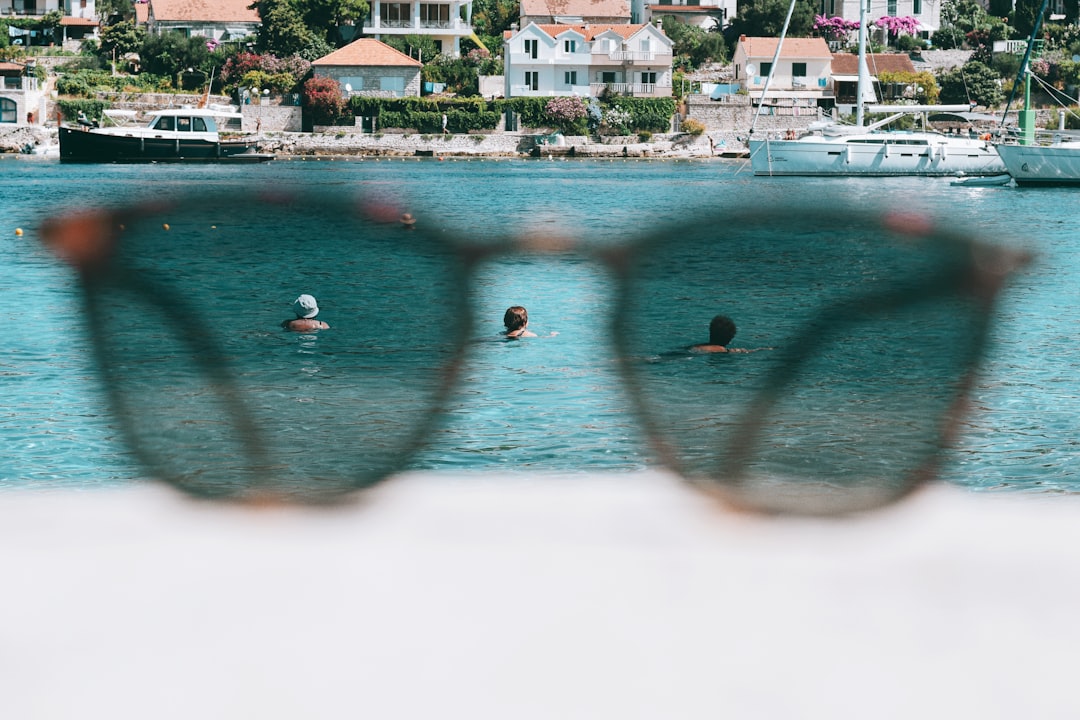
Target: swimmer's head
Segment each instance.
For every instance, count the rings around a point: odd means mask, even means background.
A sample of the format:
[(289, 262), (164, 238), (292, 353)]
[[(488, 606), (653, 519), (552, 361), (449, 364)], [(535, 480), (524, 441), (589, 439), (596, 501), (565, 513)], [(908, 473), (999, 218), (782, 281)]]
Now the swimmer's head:
[(734, 337), (736, 333), (736, 327), (734, 322), (729, 317), (722, 315), (716, 315), (710, 323), (710, 344), (715, 345), (726, 346)]
[(293, 310), (298, 319), (308, 319), (313, 318), (319, 314), (319, 308), (315, 298), (308, 294), (302, 294), (293, 302)]
[(503, 321), (507, 331), (511, 332), (522, 328), (526, 326), (528, 322), (528, 317), (526, 309), (522, 306), (512, 306), (506, 310)]

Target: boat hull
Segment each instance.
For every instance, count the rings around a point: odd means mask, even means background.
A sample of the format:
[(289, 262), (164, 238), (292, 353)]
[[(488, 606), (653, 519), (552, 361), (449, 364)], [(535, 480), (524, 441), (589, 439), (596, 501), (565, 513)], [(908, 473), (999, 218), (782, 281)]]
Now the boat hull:
[(998, 145), (997, 150), (1008, 171), (1018, 185), (1080, 185), (1080, 143), (1065, 144), (1048, 146)]
[(259, 153), (254, 142), (209, 140), (204, 138), (150, 137), (143, 135), (122, 135), (79, 128), (62, 126), (59, 130), (60, 160), (66, 162), (88, 162), (92, 163), (123, 162), (260, 162), (272, 159), (273, 154)]
[(919, 144), (907, 138), (887, 139), (879, 137), (863, 140), (848, 138), (806, 137), (794, 140), (752, 140), (748, 142), (754, 175), (771, 176), (984, 176), (999, 175), (1006, 172), (1004, 164), (992, 145), (975, 139), (953, 138), (944, 143)]

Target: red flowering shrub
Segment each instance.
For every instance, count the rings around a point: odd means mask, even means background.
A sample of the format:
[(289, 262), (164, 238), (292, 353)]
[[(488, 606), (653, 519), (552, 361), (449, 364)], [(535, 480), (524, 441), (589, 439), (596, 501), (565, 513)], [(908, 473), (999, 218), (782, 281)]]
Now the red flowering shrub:
[(311, 78), (304, 83), (303, 90), (303, 101), (315, 125), (334, 125), (344, 113), (346, 105), (341, 89), (337, 81), (331, 78), (317, 76)]

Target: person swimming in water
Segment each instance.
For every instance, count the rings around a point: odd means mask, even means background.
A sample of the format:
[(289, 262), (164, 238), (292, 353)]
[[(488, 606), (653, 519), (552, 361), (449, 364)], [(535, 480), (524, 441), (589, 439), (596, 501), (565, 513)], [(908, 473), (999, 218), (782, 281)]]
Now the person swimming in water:
[(696, 353), (711, 353), (748, 352), (740, 349), (728, 349), (728, 345), (733, 339), (736, 333), (736, 326), (732, 319), (724, 315), (717, 315), (711, 320), (709, 328), (709, 343), (691, 345), (686, 349)]
[(536, 334), (527, 329), (528, 323), (528, 314), (526, 309), (522, 306), (512, 306), (506, 310), (503, 320), (506, 329), (503, 334), (508, 338), (513, 339), (524, 337), (536, 337)]
[(327, 323), (315, 319), (320, 311), (316, 299), (308, 294), (301, 294), (294, 302), (292, 307), (296, 317), (282, 322), (281, 326), (287, 330), (304, 332), (315, 330), (324, 330), (330, 327)]

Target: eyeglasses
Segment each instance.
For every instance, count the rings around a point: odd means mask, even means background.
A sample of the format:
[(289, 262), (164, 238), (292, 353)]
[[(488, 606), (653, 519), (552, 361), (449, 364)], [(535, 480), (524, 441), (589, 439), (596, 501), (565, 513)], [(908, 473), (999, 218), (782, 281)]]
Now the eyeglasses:
[[(642, 427), (662, 464), (739, 507), (769, 512), (836, 514), (870, 509), (898, 499), (932, 477), (987, 345), (995, 298), (1009, 276), (1028, 261), (1027, 254), (953, 233), (916, 214), (805, 210), (729, 210), (606, 246), (533, 233), (499, 240), (468, 240), (413, 210), (414, 218), (380, 202), (290, 193), (201, 196), (124, 208), (75, 212), (42, 224), (40, 238), (78, 271), (98, 368), (127, 443), (149, 473), (199, 497), (328, 502), (399, 472), (430, 435), (459, 375), (473, 337), (476, 268), (522, 254), (546, 256), (553, 262), (593, 259), (608, 269), (614, 281), (610, 346)], [(332, 310), (333, 325), (302, 353), (268, 312), (309, 291)], [(686, 347), (706, 340), (709, 319), (724, 314), (765, 340), (750, 352), (698, 353)], [(337, 250), (333, 265), (309, 263), (310, 248), (330, 245)], [(319, 354), (317, 372), (306, 364), (304, 352)]]

